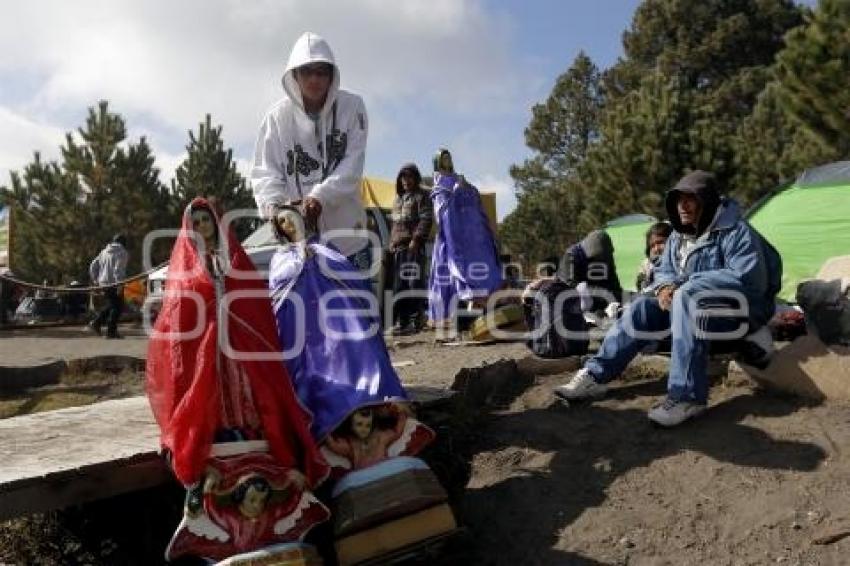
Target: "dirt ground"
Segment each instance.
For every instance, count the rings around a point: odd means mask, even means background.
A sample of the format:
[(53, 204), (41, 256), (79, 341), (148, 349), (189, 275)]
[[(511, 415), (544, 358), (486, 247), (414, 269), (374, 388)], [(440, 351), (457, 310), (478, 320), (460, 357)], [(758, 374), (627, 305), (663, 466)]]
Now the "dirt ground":
[[(711, 390), (711, 409), (702, 417), (675, 430), (656, 429), (646, 418), (646, 411), (664, 395), (664, 358), (650, 357), (637, 361), (604, 400), (567, 406), (553, 399), (551, 388), (567, 380), (578, 359), (561, 365), (532, 360), (522, 344), (496, 344), (481, 346), (448, 346), (434, 343), (432, 334), (387, 341), (394, 361), (405, 383), (442, 389), (450, 387), (461, 368), (474, 368), (504, 360), (518, 360), (515, 372), (495, 395), (488, 395), (463, 427), (444, 425), (440, 433), (464, 461), (465, 473), (451, 473), (448, 481), (461, 481), (466, 485), (456, 506), (471, 535), (470, 564), (847, 564), (850, 547), (850, 461), (845, 451), (850, 444), (850, 412), (845, 406), (813, 403), (760, 391), (741, 376), (725, 376), (722, 365), (713, 372), (721, 376)], [(22, 527), (0, 526), (0, 545)], [(55, 519), (33, 519), (38, 528)], [(0, 551), (0, 564), (15, 558)], [(84, 544), (67, 537), (62, 544)]]
[[(654, 356), (636, 360), (603, 401), (566, 405), (554, 399), (551, 388), (568, 380), (572, 372), (535, 376), (486, 409), (469, 438), (470, 475), (461, 505), (463, 520), (474, 536), (474, 564), (802, 564), (849, 564), (850, 543), (850, 461), (845, 451), (850, 444), (850, 411), (846, 406), (814, 403), (760, 390), (741, 374), (726, 375), (724, 360), (713, 362), (712, 372), (717, 376), (711, 394), (710, 410), (702, 417), (677, 429), (665, 430), (652, 425), (645, 414), (665, 393), (666, 359)], [(395, 350), (394, 357), (418, 362), (399, 371), (418, 373), (420, 382), (446, 385), (450, 368), (470, 367), (499, 357), (530, 360), (521, 344), (450, 348), (427, 343)]]

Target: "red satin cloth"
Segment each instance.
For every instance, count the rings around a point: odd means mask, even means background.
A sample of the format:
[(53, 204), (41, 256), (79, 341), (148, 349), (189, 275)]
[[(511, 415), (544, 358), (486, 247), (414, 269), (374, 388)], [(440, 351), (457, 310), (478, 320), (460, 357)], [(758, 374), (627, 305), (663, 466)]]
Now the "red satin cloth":
[[(297, 400), (281, 356), (266, 281), (260, 277), (231, 230), (221, 230), (218, 216), (204, 199), (195, 199), (184, 215), (181, 229), (172, 251), (162, 308), (156, 321), (147, 354), (146, 389), (153, 413), (161, 429), (161, 445), (171, 453), (174, 473), (185, 486), (200, 480), (205, 468), (216, 431), (222, 428), (235, 427), (253, 430), (268, 441), (271, 455), (284, 467), (299, 469), (304, 473), (312, 489), (328, 475), (328, 466), (309, 433), (310, 416)], [(197, 248), (198, 237), (192, 230), (191, 208), (205, 207), (215, 219), (220, 241), (226, 241), (230, 268), (225, 274), (224, 293), (252, 291), (256, 295), (231, 301), (225, 322), (217, 320), (214, 283)], [(216, 364), (218, 324), (226, 324), (231, 346), (238, 353), (264, 354), (264, 360), (242, 360), (226, 356), (223, 347)], [(253, 274), (253, 278), (234, 276), (234, 270)]]

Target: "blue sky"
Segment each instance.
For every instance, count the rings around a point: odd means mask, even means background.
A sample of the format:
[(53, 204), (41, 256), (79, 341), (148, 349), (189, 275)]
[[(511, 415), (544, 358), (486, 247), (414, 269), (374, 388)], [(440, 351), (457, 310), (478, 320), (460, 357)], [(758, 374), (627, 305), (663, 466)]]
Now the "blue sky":
[(336, 53), (344, 87), (363, 95), (371, 119), (366, 173), (392, 179), (401, 163), (414, 160), (425, 171), (437, 146), (452, 148), (458, 169), (483, 190), (496, 190), (500, 219), (516, 205), (507, 168), (529, 156), (522, 137), (533, 104), (546, 98), (556, 79), (583, 48), (600, 68), (611, 65), (621, 53), (621, 36), (640, 0), (528, 0), (524, 1), (452, 0), (168, 0), (83, 0), (73, 2), (36, 0), (5, 5), (5, 22), (15, 22), (0, 35), (0, 184), (7, 184), (9, 170), (22, 168), (35, 149), (54, 159), (65, 132), (83, 124), (87, 108), (103, 97), (126, 118), (132, 139), (144, 134), (155, 149), (165, 182), (183, 157), (187, 134), (210, 111), (214, 121), (223, 125), (225, 142), (233, 147), (242, 171), (247, 172), (257, 127), (264, 112), (281, 94), (279, 77), (294, 40), (307, 29), (324, 35)]

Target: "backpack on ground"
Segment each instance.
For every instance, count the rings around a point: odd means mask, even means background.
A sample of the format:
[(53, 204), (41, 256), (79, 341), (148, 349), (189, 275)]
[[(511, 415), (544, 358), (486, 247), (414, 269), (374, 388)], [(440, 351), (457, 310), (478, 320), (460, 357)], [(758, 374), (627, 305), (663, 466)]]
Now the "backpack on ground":
[[(538, 290), (524, 300), (524, 312), (528, 328), (531, 334), (527, 345), (535, 355), (545, 358), (558, 358), (586, 354), (588, 347), (587, 324), (580, 309), (580, 299), (577, 292), (558, 279), (544, 281)], [(564, 330), (568, 331), (579, 335), (566, 335)]]

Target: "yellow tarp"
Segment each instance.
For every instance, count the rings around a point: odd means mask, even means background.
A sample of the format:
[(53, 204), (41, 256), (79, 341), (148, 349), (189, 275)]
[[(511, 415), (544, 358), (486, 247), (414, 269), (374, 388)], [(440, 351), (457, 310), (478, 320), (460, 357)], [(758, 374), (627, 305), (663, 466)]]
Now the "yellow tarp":
[[(361, 198), (365, 208), (376, 207), (388, 210), (392, 209), (393, 203), (395, 196), (395, 186), (394, 182), (375, 178), (364, 177), (361, 184)], [(481, 191), (480, 194), (482, 201), (482, 205), (490, 223), (492, 229), (495, 235), (497, 230), (496, 201), (496, 194), (491, 192), (485, 192)]]

